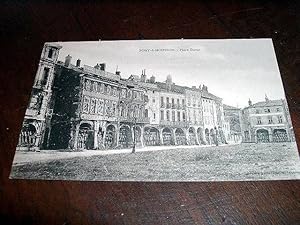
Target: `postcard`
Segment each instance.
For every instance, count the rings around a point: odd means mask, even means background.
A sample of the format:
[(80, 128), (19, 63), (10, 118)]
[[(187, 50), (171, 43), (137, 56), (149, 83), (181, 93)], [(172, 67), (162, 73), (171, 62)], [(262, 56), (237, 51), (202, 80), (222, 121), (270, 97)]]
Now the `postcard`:
[(176, 181), (180, 182), (199, 181), (287, 180), (300, 178), (299, 157), (290, 115), (272, 41), (271, 39), (197, 39), (181, 40), (134, 40), (79, 42), (49, 42), (44, 44), (32, 89), (30, 101), (26, 110), (17, 145), (10, 178), (20, 179), (75, 180), (98, 181)]

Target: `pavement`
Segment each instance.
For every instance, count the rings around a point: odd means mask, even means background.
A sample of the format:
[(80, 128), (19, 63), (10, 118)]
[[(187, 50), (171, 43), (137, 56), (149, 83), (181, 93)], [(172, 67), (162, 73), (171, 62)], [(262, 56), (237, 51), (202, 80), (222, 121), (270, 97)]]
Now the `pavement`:
[[(65, 159), (79, 157), (85, 157), (101, 155), (124, 154), (132, 152), (132, 148), (128, 149), (123, 149), (101, 150), (86, 150), (75, 152), (63, 150), (64, 151), (56, 150), (41, 150), (37, 152), (33, 151), (16, 151), (14, 158), (13, 165), (22, 165), (35, 162), (42, 162), (54, 160)], [(159, 151), (163, 150), (182, 149), (201, 148), (205, 148), (215, 146), (213, 145), (194, 145), (190, 146), (150, 146), (142, 148), (136, 148), (136, 152)], [(221, 146), (226, 146), (224, 145), (218, 145)], [(234, 144), (229, 144), (232, 145)]]

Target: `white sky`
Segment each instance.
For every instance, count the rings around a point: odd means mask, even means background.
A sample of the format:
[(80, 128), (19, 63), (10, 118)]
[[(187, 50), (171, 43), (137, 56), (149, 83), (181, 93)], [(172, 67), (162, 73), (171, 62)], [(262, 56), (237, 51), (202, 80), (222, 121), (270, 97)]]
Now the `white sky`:
[[(176, 84), (187, 86), (198, 86), (201, 84), (208, 86), (208, 91), (222, 98), (224, 103), (234, 106), (242, 107), (246, 106), (250, 97), (253, 103), (264, 100), (265, 93), (271, 99), (276, 99), (285, 98), (284, 92), (273, 46), (271, 39), (248, 39), (206, 40), (162, 40), (116, 41), (86, 42), (59, 42), (63, 47), (60, 51), (59, 60), (63, 61), (69, 53), (72, 57), (72, 64), (75, 64), (77, 59), (81, 59), (81, 66), (86, 65), (94, 66), (98, 63), (106, 63), (106, 70), (110, 72), (115, 72), (118, 65), (122, 78), (128, 78), (131, 74), (140, 75), (143, 68), (146, 69), (146, 74), (148, 79), (152, 74), (156, 77), (156, 81), (165, 81), (167, 75), (171, 75)], [(174, 49), (171, 51), (149, 51), (151, 52), (140, 51), (140, 49)], [(191, 49), (197, 49), (197, 51), (182, 51), (179, 49)]]

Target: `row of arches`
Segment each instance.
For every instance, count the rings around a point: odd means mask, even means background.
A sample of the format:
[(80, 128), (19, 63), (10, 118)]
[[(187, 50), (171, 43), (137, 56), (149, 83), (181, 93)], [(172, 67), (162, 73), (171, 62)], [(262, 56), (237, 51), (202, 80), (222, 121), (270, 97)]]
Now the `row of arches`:
[[(216, 132), (216, 129), (207, 129), (203, 132), (202, 128), (197, 128), (191, 127), (187, 129), (179, 128), (174, 128), (174, 129), (167, 127), (162, 128), (152, 127), (147, 127), (143, 128), (138, 125), (134, 127), (126, 124), (121, 125), (118, 132), (116, 126), (112, 124), (108, 125), (105, 130), (99, 129), (97, 133), (92, 129), (92, 125), (87, 123), (82, 123), (79, 128), (77, 147), (83, 149), (93, 149), (95, 145), (94, 141), (97, 140), (99, 148), (113, 148), (117, 146), (121, 148), (127, 148), (132, 147), (135, 137), (135, 142), (137, 146), (179, 145), (213, 145), (221, 142), (226, 143), (221, 137), (221, 131)], [(95, 140), (94, 135), (98, 135)]]
[(266, 129), (258, 129), (256, 132), (256, 141), (259, 143), (277, 142), (285, 142), (289, 141), (288, 135), (286, 130), (284, 129), (274, 129), (272, 133), (270, 132)]

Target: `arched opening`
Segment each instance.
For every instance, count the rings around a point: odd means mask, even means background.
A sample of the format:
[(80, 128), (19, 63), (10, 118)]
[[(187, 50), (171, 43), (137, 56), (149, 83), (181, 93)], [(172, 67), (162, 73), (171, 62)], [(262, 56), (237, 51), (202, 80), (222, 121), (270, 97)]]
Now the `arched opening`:
[(286, 142), (288, 141), (288, 137), (287, 133), (285, 129), (274, 129), (273, 132), (273, 141), (276, 142)]
[(269, 138), (269, 134), (268, 130), (264, 129), (258, 129), (256, 132), (257, 138), (257, 142), (262, 143), (266, 143), (270, 141)]
[(78, 141), (78, 148), (81, 149), (93, 149), (94, 141), (94, 133), (90, 124), (86, 123), (82, 123), (79, 128)]
[(157, 129), (153, 127), (146, 127), (144, 130), (144, 144), (147, 146), (152, 146), (159, 145), (159, 133), (158, 129)]
[(192, 145), (196, 145), (197, 144), (195, 130), (193, 127), (190, 127), (188, 131), (189, 137), (189, 144)]
[(169, 128), (165, 128), (162, 130), (163, 144), (164, 145), (171, 145), (173, 144), (172, 133), (170, 129)]
[(127, 148), (131, 146), (133, 142), (132, 132), (131, 131), (129, 127), (130, 126), (125, 125), (120, 127), (119, 142), (120, 147), (125, 148)]
[(186, 145), (186, 137), (184, 132), (181, 128), (177, 128), (175, 132), (176, 144), (179, 145)]
[(214, 129), (210, 129), (210, 134), (211, 144), (216, 144), (217, 140), (216, 141), (216, 137), (217, 139), (216, 134)]
[(207, 127), (205, 130), (205, 137), (207, 144), (211, 145), (209, 144), (211, 144), (210, 137), (209, 129)]
[(203, 145), (205, 144), (205, 142), (203, 136), (203, 132), (202, 128), (199, 127), (197, 130), (198, 140), (199, 143)]
[(106, 129), (105, 143), (105, 147), (108, 148), (112, 148), (115, 144), (116, 134), (116, 130), (114, 126), (113, 125), (109, 125)]
[(35, 126), (32, 124), (24, 124), (21, 131), (19, 138), (19, 146), (28, 147), (34, 146), (36, 141), (36, 134), (37, 132)]
[(99, 149), (103, 149), (104, 145), (104, 136), (103, 138), (104, 134), (104, 130), (103, 132), (102, 128), (99, 128), (99, 130), (97, 134), (98, 148)]

